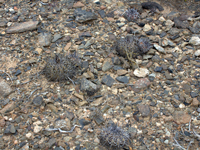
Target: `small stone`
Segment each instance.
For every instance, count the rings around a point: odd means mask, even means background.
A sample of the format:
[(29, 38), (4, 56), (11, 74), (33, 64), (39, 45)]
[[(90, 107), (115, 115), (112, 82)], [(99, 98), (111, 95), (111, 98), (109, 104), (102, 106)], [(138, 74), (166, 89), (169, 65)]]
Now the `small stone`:
[(166, 79), (171, 80), (173, 80), (173, 77), (170, 75), (171, 74), (166, 71), (165, 72), (165, 75)]
[(107, 75), (103, 76), (103, 77), (101, 81), (102, 83), (110, 87), (112, 87), (112, 86), (115, 81), (110, 75)]
[(32, 30), (36, 29), (39, 22), (40, 21), (27, 21), (29, 22), (18, 23), (11, 27), (6, 30), (6, 33), (18, 33)]
[(200, 103), (197, 99), (198, 98), (194, 98), (193, 97), (192, 106), (198, 107)]
[(105, 72), (111, 69), (112, 68), (112, 64), (111, 66), (110, 62), (106, 61), (103, 63), (102, 70), (103, 71)]
[(68, 51), (71, 46), (71, 42), (69, 42), (69, 44), (68, 42), (64, 48), (65, 51)]
[(181, 103), (179, 106), (179, 108), (185, 108), (185, 105)]
[(83, 127), (91, 123), (91, 120), (87, 119), (80, 119), (79, 122), (82, 127)]
[(155, 43), (154, 46), (156, 49), (157, 50), (160, 52), (165, 54), (166, 53), (163, 47), (162, 47)]
[(158, 66), (153, 70), (156, 72), (160, 72), (164, 69), (162, 67), (158, 67)]
[(90, 21), (96, 19), (97, 19), (97, 17), (98, 15), (92, 12), (87, 11), (85, 10), (77, 9), (74, 11), (74, 15), (76, 19), (75, 20), (80, 23), (85, 23), (83, 22)]
[(36, 106), (41, 106), (43, 99), (41, 96), (38, 96), (33, 99), (33, 104)]
[(4, 97), (8, 96), (12, 91), (12, 88), (5, 82), (3, 81), (5, 80), (0, 80), (0, 95)]
[(41, 48), (36, 48), (35, 51), (37, 51), (39, 55), (42, 53), (43, 49)]
[(150, 86), (151, 83), (150, 82), (147, 78), (144, 78), (140, 79), (135, 82), (133, 90), (136, 92), (140, 91), (140, 90), (149, 86)]
[(129, 78), (131, 77), (125, 76), (119, 76), (115, 79), (118, 81), (124, 83), (128, 83), (129, 82)]
[(120, 76), (125, 75), (129, 72), (127, 70), (119, 69), (121, 70), (117, 70), (117, 75)]
[(57, 40), (62, 38), (63, 36), (60, 34), (55, 34), (52, 41), (53, 43), (57, 41)]
[(18, 69), (15, 74), (15, 76), (17, 76), (21, 74), (21, 70)]
[(150, 107), (147, 105), (139, 104), (138, 107), (139, 112), (140, 112), (143, 117), (146, 117), (150, 115)]
[(173, 26), (174, 24), (174, 22), (168, 19), (165, 23), (166, 26)]
[(34, 133), (39, 133), (41, 131), (43, 127), (41, 126), (35, 125), (34, 128)]
[(95, 94), (98, 90), (99, 89), (97, 85), (90, 81), (85, 78), (84, 77), (81, 81), (80, 90), (86, 92), (87, 94), (87, 95), (91, 96)]
[(195, 51), (194, 55), (198, 57), (199, 55), (200, 57), (200, 50), (196, 50), (198, 51)]
[(48, 144), (48, 148), (50, 148), (56, 143), (56, 139), (54, 138), (52, 138), (48, 141), (47, 146)]
[(0, 118), (0, 127), (4, 127), (6, 123), (3, 117), (1, 120)]
[(194, 36), (190, 39), (189, 43), (193, 45), (200, 45), (200, 38), (198, 36)]
[(63, 119), (62, 119), (55, 122), (55, 128), (66, 128), (66, 130), (71, 130), (71, 124), (69, 119), (67, 118)]
[(8, 126), (4, 131), (5, 134), (11, 134), (9, 133), (13, 134), (17, 131), (16, 130), (13, 124), (12, 124), (8, 125)]
[(38, 42), (40, 46), (49, 46), (51, 43), (52, 37), (51, 33), (49, 33), (43, 32), (45, 33), (40, 33), (38, 36)]
[(84, 4), (79, 1), (75, 3), (74, 2), (73, 8), (79, 8), (84, 7)]
[(31, 139), (32, 135), (32, 133), (27, 133), (26, 136), (28, 139)]
[(143, 31), (146, 32), (151, 30), (151, 26), (149, 24), (145, 24), (144, 28), (143, 26)]
[(133, 74), (138, 77), (145, 77), (149, 74), (149, 70), (145, 68), (139, 68), (135, 69)]
[(11, 102), (11, 103), (6, 105), (3, 109), (0, 110), (0, 113), (7, 113), (13, 110), (14, 110), (14, 109), (16, 106), (15, 102)]
[(67, 143), (73, 138), (69, 136), (65, 136), (67, 137), (64, 137), (64, 142), (68, 142)]
[(173, 115), (174, 121), (178, 124), (185, 124), (190, 122), (191, 118), (191, 116), (187, 113), (183, 111), (175, 111)]
[(48, 104), (47, 106), (52, 112), (57, 113), (58, 112), (58, 108), (52, 104)]
[(197, 97), (199, 95), (198, 92), (191, 92), (190, 94), (192, 98)]

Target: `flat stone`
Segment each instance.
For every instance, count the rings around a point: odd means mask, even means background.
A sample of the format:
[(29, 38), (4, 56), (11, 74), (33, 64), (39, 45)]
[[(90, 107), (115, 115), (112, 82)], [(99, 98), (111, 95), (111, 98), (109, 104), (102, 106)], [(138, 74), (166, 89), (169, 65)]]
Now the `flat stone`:
[(39, 22), (37, 21), (27, 21), (29, 22), (18, 23), (13, 26), (8, 28), (6, 31), (6, 33), (18, 33), (32, 30), (36, 29)]
[(200, 94), (196, 92), (195, 92), (191, 92), (190, 94), (192, 98), (196, 97)]
[(166, 79), (171, 80), (173, 80), (173, 78), (168, 71), (165, 71), (165, 75)]
[(106, 85), (110, 87), (112, 87), (112, 86), (115, 81), (110, 75), (104, 75), (102, 78), (101, 82)]
[(38, 36), (38, 42), (40, 46), (49, 46), (51, 43), (52, 37), (51, 33), (43, 32), (45, 33), (40, 33)]
[(13, 134), (17, 131), (16, 130), (13, 124), (9, 124), (11, 125), (7, 125), (9, 126), (4, 130), (4, 134)]
[(6, 123), (3, 117), (1, 120), (0, 118), (0, 127), (4, 127)]
[(108, 61), (106, 61), (103, 63), (102, 70), (103, 71), (105, 72), (111, 69), (112, 68), (112, 64)]
[(91, 123), (91, 120), (87, 119), (89, 120), (85, 119), (80, 119), (79, 122), (82, 127), (83, 127)]
[(166, 53), (164, 49), (164, 48), (159, 45), (155, 43), (154, 46), (156, 49), (157, 50), (160, 52), (165, 54)]
[(134, 70), (133, 74), (138, 77), (145, 77), (149, 74), (149, 70), (146, 68), (138, 68)]
[(86, 92), (87, 94), (87, 95), (91, 96), (95, 94), (98, 90), (98, 86), (92, 82), (88, 80), (85, 78), (84, 77), (81, 81), (80, 90)]
[(0, 110), (0, 113), (4, 114), (2, 113), (7, 113), (13, 110), (14, 110), (14, 109), (16, 106), (15, 102), (10, 102), (12, 103), (7, 104), (4, 108)]
[(200, 45), (200, 38), (198, 36), (194, 36), (190, 39), (189, 43), (193, 45)]
[(138, 107), (139, 112), (140, 112), (143, 117), (146, 117), (150, 115), (150, 107), (147, 105), (139, 104)]
[(75, 3), (74, 2), (73, 8), (79, 8), (84, 7), (84, 4), (79, 1)]
[(124, 83), (128, 83), (130, 78), (131, 77), (125, 76), (119, 76), (115, 79), (118, 81)]
[(194, 98), (193, 97), (192, 106), (198, 107), (200, 103), (197, 99), (198, 98)]
[(47, 146), (48, 144), (48, 148), (50, 148), (56, 143), (56, 139), (54, 138), (52, 138), (48, 141)]
[(176, 122), (178, 124), (184, 124), (189, 123), (191, 119), (191, 115), (190, 115), (187, 113), (183, 111), (175, 111), (173, 115), (174, 122)]
[(33, 132), (34, 130), (34, 133), (38, 133), (44, 128), (41, 126), (35, 125), (34, 128)]
[(93, 117), (93, 118), (97, 125), (103, 124), (105, 121), (103, 117), (103, 116), (98, 113), (96, 113)]
[(8, 96), (12, 91), (12, 88), (5, 82), (3, 81), (5, 80), (0, 80), (0, 95), (4, 97)]
[(117, 75), (120, 76), (125, 75), (129, 72), (127, 70), (119, 69), (121, 70), (117, 70)]
[(160, 72), (164, 69), (163, 68), (158, 66), (153, 70), (156, 72)]
[(60, 34), (55, 34), (53, 38), (52, 42), (56, 42), (57, 40), (62, 38), (63, 36)]
[(42, 102), (43, 102), (43, 98), (40, 96), (38, 96), (33, 99), (33, 104), (36, 106), (41, 106)]
[(85, 10), (77, 9), (74, 11), (74, 15), (76, 19), (75, 20), (80, 23), (81, 23), (93, 20), (97, 19), (97, 17), (98, 15), (92, 12), (87, 11)]
[(151, 82), (146, 78), (142, 78), (142, 79), (137, 80), (134, 85), (133, 89), (135, 92), (139, 92), (140, 90), (149, 86), (150, 86)]
[(144, 28), (143, 26), (143, 31), (146, 32), (151, 30), (151, 26), (149, 24), (145, 24)]
[(196, 50), (194, 54), (194, 55), (198, 57), (199, 55), (200, 57), (200, 50)]

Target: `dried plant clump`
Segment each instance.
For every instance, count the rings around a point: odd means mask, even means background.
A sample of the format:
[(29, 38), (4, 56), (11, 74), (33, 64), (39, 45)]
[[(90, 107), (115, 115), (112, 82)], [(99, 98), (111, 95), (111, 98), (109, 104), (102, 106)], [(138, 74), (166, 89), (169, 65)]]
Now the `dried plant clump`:
[(137, 12), (138, 11), (133, 8), (126, 10), (123, 16), (130, 22), (133, 21), (135, 21), (140, 18), (140, 14)]
[(54, 58), (51, 58), (47, 59), (47, 62), (45, 66), (42, 71), (42, 74), (44, 74), (46, 78), (50, 81), (64, 81), (71, 80), (80, 72), (80, 68), (81, 64), (80, 60), (76, 55), (76, 53), (75, 53), (71, 55), (67, 55), (65, 56), (60, 54), (56, 54)]
[(148, 38), (143, 38), (145, 37), (138, 38), (134, 36), (126, 36), (125, 38), (121, 38), (117, 40), (116, 45), (115, 45), (117, 53), (121, 56), (122, 56), (126, 58), (132, 63), (137, 65), (133, 59), (140, 55), (142, 55), (146, 53), (152, 48), (152, 44), (150, 42)]
[(104, 146), (106, 146), (112, 148), (120, 148), (120, 147), (122, 148), (129, 145), (130, 136), (128, 132), (125, 131), (121, 128), (116, 125), (117, 124), (112, 123), (110, 126), (102, 129), (100, 135), (99, 134), (100, 143)]

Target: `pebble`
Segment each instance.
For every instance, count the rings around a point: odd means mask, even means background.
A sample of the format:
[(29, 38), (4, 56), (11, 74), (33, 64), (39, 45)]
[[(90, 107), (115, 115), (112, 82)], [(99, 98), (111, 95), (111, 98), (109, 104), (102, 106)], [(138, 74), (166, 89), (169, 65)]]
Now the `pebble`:
[(6, 97), (12, 92), (12, 88), (9, 86), (10, 85), (5, 82), (6, 81), (0, 80), (0, 81), (0, 96)]
[(109, 61), (105, 61), (103, 64), (102, 69), (102, 71), (106, 72), (107, 71), (111, 69), (112, 67), (112, 66)]
[(150, 31), (151, 30), (151, 26), (149, 24), (145, 24), (144, 28), (143, 26), (143, 31), (146, 32)]
[(191, 37), (191, 38), (189, 42), (190, 44), (195, 45), (200, 45), (200, 38), (198, 36), (195, 36)]
[(44, 128), (41, 126), (35, 125), (34, 128), (33, 132), (34, 130), (34, 133), (38, 133)]
[(173, 115), (173, 117), (174, 121), (178, 124), (185, 124), (190, 122), (191, 118), (191, 116), (187, 113), (183, 111), (175, 111)]
[(133, 74), (138, 77), (145, 77), (149, 74), (149, 70), (146, 68), (138, 68), (134, 70)]
[(166, 53), (163, 47), (162, 47), (155, 43), (154, 46), (156, 49), (157, 50), (160, 52), (165, 54)]
[(198, 57), (199, 55), (200, 57), (200, 50), (196, 50), (194, 54), (194, 55)]
[(80, 23), (84, 23), (84, 22), (93, 20), (97, 19), (97, 14), (96, 14), (92, 12), (86, 11), (87, 10), (76, 9), (74, 12), (75, 20)]
[(133, 90), (136, 92), (138, 92), (142, 89), (147, 87), (150, 86), (151, 83), (150, 82), (147, 78), (144, 78), (140, 79), (135, 82)]
[(98, 86), (92, 82), (90, 81), (85, 78), (84, 77), (81, 81), (80, 90), (83, 91), (84, 91), (90, 96), (94, 95), (98, 90)]
[(33, 104), (36, 106), (40, 106), (42, 104), (43, 100), (44, 99), (40, 96), (38, 96), (33, 99)]
[(49, 46), (51, 43), (52, 37), (51, 33), (43, 32), (45, 33), (40, 33), (38, 36), (38, 41), (39, 45), (43, 47), (44, 46)]
[(150, 107), (147, 105), (139, 104), (138, 107), (139, 112), (140, 112), (143, 117), (146, 117), (150, 115)]
[(104, 77), (103, 75), (101, 82), (106, 85), (110, 87), (112, 87), (112, 86), (115, 81), (110, 75), (105, 75)]
[(125, 76), (119, 76), (115, 79), (118, 81), (124, 83), (128, 83), (130, 78), (131, 77)]

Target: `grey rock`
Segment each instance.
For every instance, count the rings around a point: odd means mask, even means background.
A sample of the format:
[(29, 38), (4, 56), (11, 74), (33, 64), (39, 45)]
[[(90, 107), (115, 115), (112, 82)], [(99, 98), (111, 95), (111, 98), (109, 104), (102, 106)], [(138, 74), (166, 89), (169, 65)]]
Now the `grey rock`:
[(110, 75), (104, 75), (101, 81), (102, 83), (110, 87), (112, 87), (112, 86), (115, 81)]
[(63, 36), (60, 34), (55, 34), (53, 38), (52, 42), (56, 42), (57, 40), (62, 38)]
[(165, 71), (165, 75), (166, 79), (170, 80), (174, 79), (173, 78), (170, 74), (169, 72)]
[(43, 32), (45, 33), (40, 33), (38, 36), (38, 42), (40, 46), (49, 46), (51, 43), (52, 37), (51, 33)]
[(95, 13), (80, 9), (79, 7), (78, 10), (77, 8), (74, 12), (74, 16), (77, 18), (75, 20), (80, 23), (81, 23), (93, 20), (97, 19), (97, 14), (95, 14)]
[(47, 144), (50, 149), (56, 142), (56, 139), (55, 138), (51, 138), (48, 142)]
[(40, 96), (38, 96), (33, 99), (33, 104), (36, 106), (40, 106), (42, 104), (43, 100), (44, 99)]
[(8, 96), (12, 91), (12, 89), (7, 83), (2, 80), (0, 80), (0, 95), (4, 97)]
[(191, 37), (191, 38), (189, 42), (190, 44), (195, 45), (200, 45), (200, 38), (198, 36), (195, 36)]
[(200, 50), (196, 50), (198, 51), (195, 51), (194, 55), (198, 57), (199, 55), (200, 57)]
[(160, 52), (165, 54), (166, 53), (163, 47), (159, 46), (158, 44), (154, 44), (154, 46), (156, 49), (157, 50)]
[(160, 56), (158, 55), (156, 55), (152, 57), (152, 61), (155, 62), (160, 62), (161, 60)]
[(93, 95), (98, 91), (99, 87), (97, 85), (90, 81), (85, 78), (84, 77), (81, 81), (81, 83), (80, 87), (81, 91), (83, 91), (87, 93), (87, 95), (92, 96)]
[(18, 23), (13, 26), (8, 28), (6, 31), (6, 33), (18, 33), (32, 30), (36, 29), (38, 24), (40, 23), (37, 21), (27, 21), (29, 22)]
[(125, 76), (119, 76), (115, 79), (118, 81), (124, 83), (128, 83), (130, 78), (131, 77)]
[(149, 85), (150, 87), (151, 82), (147, 79), (149, 78), (143, 78), (138, 80), (137, 80), (134, 85), (133, 89), (135, 92), (139, 92), (140, 90), (148, 87)]
[(80, 119), (79, 122), (82, 127), (83, 127), (91, 123), (91, 121), (83, 119)]
[(192, 98), (196, 97), (200, 94), (196, 92), (195, 92), (191, 92), (190, 94)]
[(7, 125), (9, 126), (4, 130), (4, 134), (13, 134), (17, 131), (16, 130), (13, 124), (9, 124), (11, 125)]
[(146, 117), (150, 115), (150, 107), (147, 105), (139, 104), (138, 107), (139, 112), (140, 112), (143, 117)]
[(105, 122), (105, 121), (102, 115), (98, 113), (96, 113), (93, 117), (94, 121), (98, 124), (96, 125), (99, 125)]
[(67, 118), (63, 119), (62, 119), (55, 122), (55, 128), (65, 128), (67, 130), (71, 130), (71, 124), (69, 119)]
[(198, 21), (194, 23), (192, 27), (189, 27), (190, 31), (195, 34), (196, 34), (200, 33), (200, 22)]
[(102, 71), (106, 72), (107, 71), (111, 69), (112, 68), (112, 64), (109, 64), (111, 63), (107, 61), (103, 64), (102, 69)]
[(91, 38), (91, 39), (87, 41), (84, 47), (84, 48), (88, 49), (86, 48), (90, 48), (88, 47), (90, 46), (95, 42), (94, 38)]

